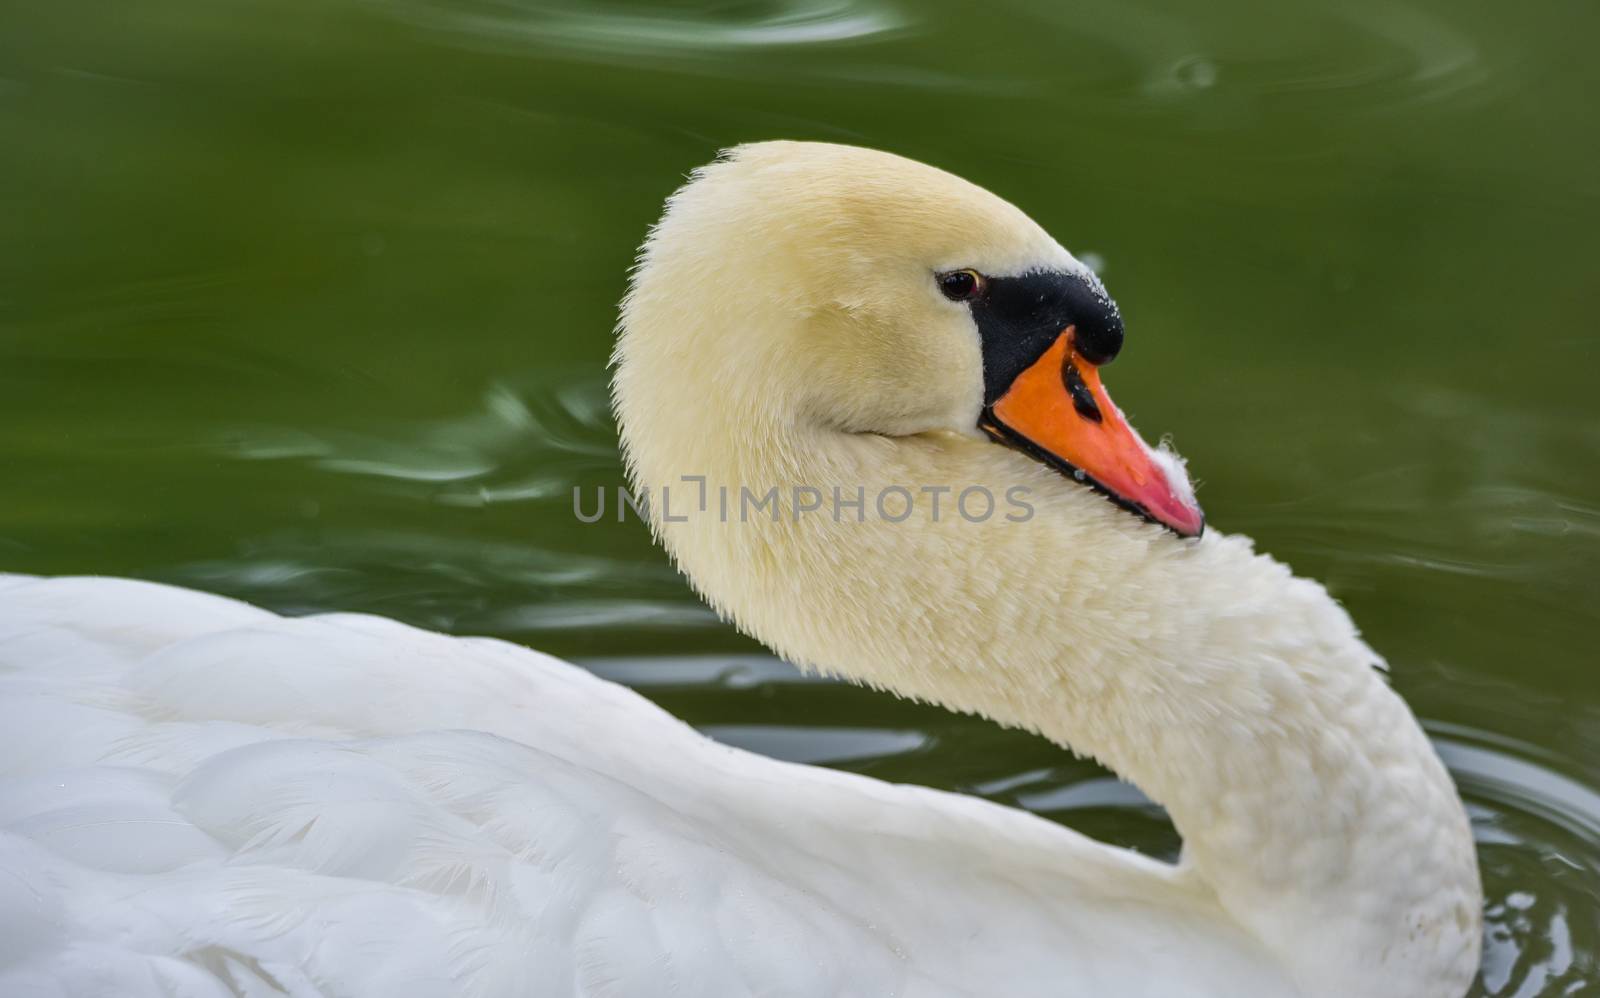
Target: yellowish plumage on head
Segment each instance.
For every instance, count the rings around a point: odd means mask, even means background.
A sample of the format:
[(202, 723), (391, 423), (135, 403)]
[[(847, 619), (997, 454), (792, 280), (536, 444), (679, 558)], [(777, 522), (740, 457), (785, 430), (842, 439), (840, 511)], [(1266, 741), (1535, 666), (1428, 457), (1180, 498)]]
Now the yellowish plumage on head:
[[(675, 311), (674, 337), (718, 339), (695, 353), (695, 364), (710, 364), (738, 380), (728, 388), (749, 391), (764, 409), (797, 412), (857, 430), (903, 435), (934, 429), (974, 432), (981, 391), (981, 361), (964, 312), (932, 292), (931, 273), (968, 266), (997, 275), (1048, 267), (1082, 271), (1082, 266), (1015, 206), (952, 174), (885, 152), (823, 143), (769, 142), (737, 147), (693, 174), (647, 242), (624, 311), (619, 354), (652, 346), (635, 340), (651, 335), (628, 320), (643, 309)], [(680, 339), (667, 346), (688, 353), (688, 342)], [(784, 377), (763, 378), (767, 370), (783, 370)]]

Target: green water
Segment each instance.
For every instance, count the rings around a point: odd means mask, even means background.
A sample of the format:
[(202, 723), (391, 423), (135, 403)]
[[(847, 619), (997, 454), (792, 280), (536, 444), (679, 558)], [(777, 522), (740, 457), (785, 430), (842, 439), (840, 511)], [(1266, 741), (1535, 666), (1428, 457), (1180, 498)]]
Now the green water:
[(1175, 1), (963, 4), (835, 0), (589, 5), (506, 0), (82, 0), (0, 7), (0, 568), (34, 573), (122, 573), (237, 595), (286, 612), (362, 609), (453, 632), (496, 634), (589, 662), (722, 739), (773, 754), (986, 795), (1163, 856), (1177, 848), (1170, 826), (1134, 792), (1037, 739), (852, 688), (798, 678), (703, 610), (636, 523), (581, 525), (571, 515), (571, 487), (616, 484), (619, 474), (602, 370), (626, 265), (666, 193), (723, 144), (777, 136), (877, 145), (951, 168), (1018, 202), (1078, 253), (1095, 255), (1129, 322), (1129, 341), (1108, 380), (1147, 435), (1171, 431), (1203, 484), (1200, 495), (1216, 528), (1245, 532), (1344, 599), (1441, 745), (1473, 808), (1491, 908), (1481, 995), (1567, 995), (1600, 988), (1600, 688), (1592, 637), (1600, 624), (1599, 131), (1592, 3), (1490, 4), (1483, 0), (1195, 5)]

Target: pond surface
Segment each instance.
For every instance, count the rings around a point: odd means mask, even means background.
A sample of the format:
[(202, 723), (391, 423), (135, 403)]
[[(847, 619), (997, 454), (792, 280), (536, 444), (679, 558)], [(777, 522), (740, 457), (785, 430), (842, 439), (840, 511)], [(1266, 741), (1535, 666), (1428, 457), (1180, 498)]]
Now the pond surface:
[(1143, 0), (592, 4), (499, 0), (86, 0), (5, 7), (0, 43), (0, 567), (28, 572), (127, 574), (236, 595), (288, 613), (361, 609), (452, 632), (494, 634), (588, 662), (722, 739), (774, 755), (983, 795), (1162, 856), (1177, 848), (1170, 825), (1134, 791), (1039, 739), (847, 686), (801, 678), (705, 611), (636, 522), (579, 524), (570, 490), (615, 485), (620, 477), (602, 370), (633, 249), (684, 172), (735, 141), (792, 136), (873, 144), (947, 167), (1011, 198), (1102, 271), (1130, 325), (1111, 387), (1149, 436), (1171, 431), (1200, 478), (1208, 516), (1329, 585), (1381, 651), (1463, 786), (1476, 822), (1490, 907), (1481, 995), (1570, 995), (1600, 990), (1600, 526), (1600, 170), (1598, 11), (1587, 3), (1496, 4), (1478, 0), (1205, 5)]

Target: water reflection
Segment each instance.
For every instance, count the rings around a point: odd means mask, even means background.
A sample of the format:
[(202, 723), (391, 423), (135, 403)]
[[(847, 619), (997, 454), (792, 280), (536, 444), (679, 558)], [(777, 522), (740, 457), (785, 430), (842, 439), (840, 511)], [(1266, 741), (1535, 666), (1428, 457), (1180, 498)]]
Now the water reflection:
[[(242, 460), (303, 461), (317, 469), (424, 485), (461, 483), (459, 488), (428, 489), (430, 497), (451, 505), (480, 505), (568, 496), (580, 468), (612, 468), (616, 454), (615, 435), (610, 425), (604, 381), (593, 377), (564, 379), (556, 391), (548, 375), (520, 388), (498, 381), (487, 388), (476, 410), (448, 418), (411, 425), (387, 426), (370, 432), (338, 431), (314, 432), (290, 426), (240, 426), (224, 432), (218, 446), (223, 453)], [(573, 470), (569, 476), (558, 473), (563, 466)]]
[(710, 609), (700, 604), (680, 601), (625, 599), (607, 600), (567, 600), (556, 603), (507, 608), (484, 616), (481, 621), (492, 631), (511, 634), (628, 626), (647, 628), (704, 628), (716, 625), (718, 619)]
[(723, 52), (856, 41), (894, 31), (907, 23), (902, 13), (885, 3), (854, 0), (784, 0), (752, 6), (709, 5), (697, 10), (641, 13), (637, 5), (558, 3), (511, 0), (485, 2), (470, 0), (404, 0), (383, 3), (381, 9), (425, 27), (462, 36), (483, 45), (560, 51), (563, 55), (584, 54), (600, 60), (625, 56), (699, 56)]
[(714, 739), (774, 758), (805, 764), (836, 766), (874, 761), (926, 748), (928, 738), (921, 732), (862, 728), (828, 727), (799, 727), (791, 725), (707, 725), (700, 729)]
[(1435, 723), (1436, 743), (1461, 788), (1472, 819), (1486, 892), (1484, 957), (1481, 974), (1481, 994), (1497, 996), (1577, 995), (1600, 985), (1600, 844), (1600, 795), (1552, 768), (1563, 763), (1531, 747), (1488, 733)]
[[(335, 607), (399, 617), (420, 626), (460, 633), (489, 633), (540, 644), (540, 634), (627, 626), (643, 629), (709, 628), (717, 623), (714, 614), (684, 593), (671, 566), (503, 540), (475, 542), (459, 537), (404, 531), (309, 528), (268, 534), (245, 540), (235, 557), (182, 563), (167, 570), (168, 580), (203, 590), (225, 592), (293, 614), (317, 612)], [(375, 573), (387, 579), (381, 590), (369, 585)], [(503, 597), (508, 590), (519, 594), (515, 600)]]
[(1126, 59), (1139, 80), (1133, 92), (1156, 102), (1299, 94), (1335, 94), (1390, 109), (1404, 104), (1457, 101), (1490, 84), (1506, 86), (1516, 65), (1503, 37), (1477, 37), (1458, 19), (1415, 3), (1299, 5), (1274, 12), (1260, 10), (1251, 32), (1217, 31), (1216, 8), (1174, 8), (1154, 3), (1128, 4), (1093, 0), (1068, 7), (1013, 3), (1019, 18), (1049, 18), (1048, 39), (1072, 38), (1074, 51), (1088, 44)]

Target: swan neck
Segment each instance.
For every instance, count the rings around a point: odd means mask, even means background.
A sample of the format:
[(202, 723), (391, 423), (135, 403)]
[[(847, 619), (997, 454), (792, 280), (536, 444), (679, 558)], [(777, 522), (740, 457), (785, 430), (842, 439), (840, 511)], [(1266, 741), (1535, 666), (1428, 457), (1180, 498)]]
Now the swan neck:
[[(1320, 959), (1342, 962), (1388, 947), (1385, 974), (1397, 967), (1458, 968), (1476, 959), (1477, 883), (1470, 830), (1446, 771), (1344, 611), (1318, 586), (1254, 550), (1246, 539), (1211, 533), (1197, 542), (1182, 542), (1012, 451), (953, 433), (889, 439), (797, 425), (757, 447), (734, 447), (702, 426), (701, 468), (711, 490), (779, 487), (777, 519), (657, 523), (664, 540), (701, 591), (742, 627), (801, 665), (1034, 731), (1106, 765), (1166, 808), (1184, 840), (1184, 867), (1232, 915), (1274, 947), (1291, 951), (1318, 937), (1307, 979), (1324, 972)], [(999, 500), (1021, 488), (1030, 515), (972, 520), (951, 509), (954, 497), (975, 486)], [(874, 498), (897, 488), (921, 498), (932, 487), (946, 498), (940, 515), (922, 501), (903, 520), (880, 517)], [(865, 511), (829, 509), (838, 494), (866, 496)], [(639, 466), (642, 483), (670, 481), (683, 473)], [(1400, 925), (1426, 957), (1393, 951)], [(798, 509), (821, 497), (821, 510)]]

